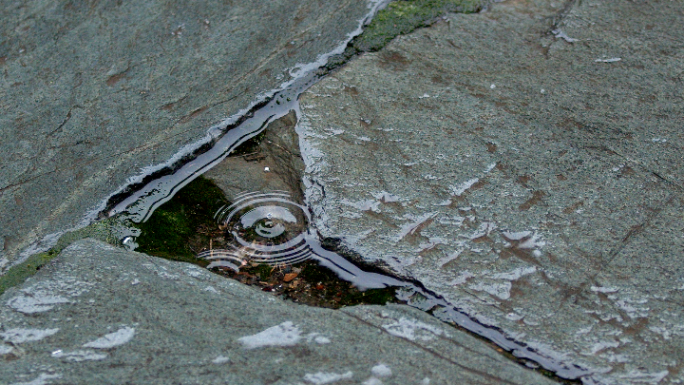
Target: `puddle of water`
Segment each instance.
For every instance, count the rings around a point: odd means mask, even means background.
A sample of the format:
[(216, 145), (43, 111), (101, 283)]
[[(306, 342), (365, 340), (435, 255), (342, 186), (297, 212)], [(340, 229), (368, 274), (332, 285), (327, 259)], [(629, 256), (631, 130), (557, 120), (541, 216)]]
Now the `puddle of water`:
[(222, 208), (216, 214), (217, 226), (226, 232), (229, 238), (228, 243), (229, 248), (203, 250), (196, 257), (210, 261), (208, 268), (223, 267), (239, 271), (240, 267), (252, 263), (262, 263), (274, 266), (283, 265), (291, 265), (308, 260), (315, 260), (320, 265), (333, 271), (342, 279), (361, 289), (380, 289), (395, 286), (405, 286), (404, 282), (386, 275), (364, 271), (338, 254), (323, 248), (315, 230), (310, 225), (310, 215), (308, 209), (292, 201), (288, 192), (282, 191), (273, 192), (253, 192), (239, 195), (233, 204)]

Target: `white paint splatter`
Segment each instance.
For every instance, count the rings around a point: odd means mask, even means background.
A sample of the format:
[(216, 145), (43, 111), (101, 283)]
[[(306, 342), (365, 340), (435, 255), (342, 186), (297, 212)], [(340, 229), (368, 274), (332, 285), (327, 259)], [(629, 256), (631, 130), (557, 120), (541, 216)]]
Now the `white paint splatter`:
[(82, 345), (83, 347), (87, 347), (99, 349), (107, 349), (122, 345), (129, 342), (133, 337), (135, 333), (135, 329), (130, 327), (124, 327), (113, 333), (107, 334), (95, 340)]
[(362, 382), (362, 385), (383, 385), (383, 382), (379, 379), (375, 377), (371, 377), (366, 380), (367, 381)]
[(0, 344), (0, 356), (10, 354), (12, 351), (13, 353), (14, 348), (11, 346), (3, 344)]
[(66, 361), (73, 362), (91, 361), (102, 360), (109, 356), (105, 353), (98, 353), (94, 351), (90, 350), (79, 350), (71, 352), (63, 352), (61, 349), (52, 353), (52, 357), (62, 359)]
[(596, 61), (594, 62), (611, 63), (620, 61), (623, 59), (616, 57), (613, 58), (599, 59), (594, 60)]
[(485, 292), (501, 299), (506, 300), (510, 298), (510, 290), (512, 286), (510, 281), (503, 282), (479, 282), (472, 284), (468, 286), (472, 290)]
[(44, 295), (46, 296), (34, 296), (36, 297), (21, 295), (10, 299), (7, 303), (7, 305), (19, 312), (27, 314), (31, 314), (51, 310), (56, 305), (70, 302), (67, 298), (60, 296)]
[(301, 339), (301, 331), (291, 321), (287, 321), (275, 326), (274, 326), (254, 335), (241, 337), (237, 340), (243, 344), (245, 348), (252, 349), (270, 346), (292, 346), (297, 344)]
[(44, 385), (48, 384), (47, 380), (61, 378), (61, 374), (53, 374), (41, 373), (38, 377), (33, 380), (29, 382), (18, 382), (11, 385)]
[(211, 361), (213, 362), (211, 363), (218, 364), (222, 364), (226, 363), (230, 361), (229, 357), (225, 357), (225, 356), (220, 355)]
[(518, 241), (530, 236), (532, 233), (529, 231), (514, 232), (506, 231), (502, 231), (502, 235), (507, 239), (510, 240), (514, 240)]
[(370, 194), (376, 199), (382, 201), (386, 203), (397, 202), (400, 198), (397, 196), (393, 194), (387, 192), (383, 190), (383, 191), (372, 193)]
[(419, 226), (428, 220), (432, 218), (438, 214), (437, 212), (427, 213), (420, 216), (416, 216), (409, 214), (404, 215), (403, 217), (412, 221), (401, 226), (401, 229), (397, 237), (395, 237), (395, 242), (398, 242), (406, 236), (415, 232)]
[(461, 196), (464, 192), (470, 188), (479, 181), (479, 178), (474, 178), (460, 184), (456, 186), (451, 186), (450, 189), (453, 195), (457, 196)]
[(59, 280), (48, 280), (39, 282), (20, 291), (19, 295), (9, 300), (6, 304), (16, 311), (27, 314), (32, 314), (51, 310), (55, 305), (73, 302), (68, 297), (76, 297), (87, 291), (92, 285), (91, 283), (83, 282), (71, 277), (63, 277)]
[(590, 288), (592, 292), (607, 293), (613, 293), (618, 292), (618, 289), (617, 288), (609, 287), (591, 286)]
[(214, 293), (218, 294), (219, 293), (217, 289), (216, 289), (212, 286), (208, 286), (204, 288), (203, 291)]
[(518, 247), (524, 249), (530, 249), (540, 247), (545, 245), (546, 243), (539, 234), (535, 233), (533, 235), (519, 244)]
[(341, 202), (342, 204), (353, 207), (361, 211), (367, 211), (380, 212), (379, 206), (379, 202), (374, 200), (362, 200), (355, 202), (350, 201), (345, 198)]
[(666, 370), (659, 372), (654, 373), (637, 370), (632, 370), (626, 374), (618, 376), (621, 378), (630, 380), (635, 383), (637, 382), (644, 383), (658, 384), (670, 373)]
[(556, 38), (565, 40), (565, 41), (569, 43), (573, 43), (579, 41), (579, 39), (572, 38), (567, 35), (563, 31), (559, 29), (556, 29), (551, 32), (555, 35)]
[(399, 337), (405, 338), (413, 341), (417, 340), (427, 341), (431, 340), (440, 335), (446, 334), (443, 330), (434, 326), (415, 320), (402, 317), (397, 322), (382, 326), (390, 334)]
[(383, 364), (378, 364), (371, 369), (372, 374), (378, 377), (387, 377), (392, 375), (392, 371), (391, 370), (387, 365)]
[(491, 277), (495, 279), (516, 280), (523, 276), (528, 275), (533, 273), (537, 270), (535, 266), (529, 267), (520, 267), (513, 270), (507, 273), (503, 273), (495, 274)]
[(306, 336), (306, 338), (307, 342), (312, 343), (310, 342), (315, 342), (319, 344), (326, 344), (331, 342), (332, 341), (328, 338), (319, 334), (320, 333), (311, 333)]
[(28, 342), (37, 341), (52, 335), (56, 333), (60, 330), (59, 328), (49, 329), (19, 329), (9, 329), (4, 332), (0, 333), (0, 337), (2, 337), (4, 341), (12, 343), (17, 344)]
[(336, 382), (343, 379), (351, 379), (354, 372), (348, 371), (341, 374), (329, 372), (319, 372), (312, 374), (307, 374), (304, 376), (304, 380), (310, 383), (317, 385), (322, 385), (331, 383)]

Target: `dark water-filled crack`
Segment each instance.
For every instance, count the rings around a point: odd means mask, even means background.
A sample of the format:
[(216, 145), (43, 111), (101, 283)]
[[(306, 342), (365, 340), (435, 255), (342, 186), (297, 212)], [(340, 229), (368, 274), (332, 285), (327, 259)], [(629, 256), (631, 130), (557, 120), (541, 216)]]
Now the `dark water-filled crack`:
[[(252, 200), (242, 206), (228, 206), (218, 214), (230, 217), (219, 224), (233, 228), (233, 239), (241, 239), (231, 247), (206, 251), (197, 253), (204, 266), (238, 270), (253, 262), (269, 263), (269, 256), (277, 255), (277, 262), (283, 264), (311, 261), (334, 272), (339, 278), (354, 285), (359, 290), (396, 288), (395, 296), (398, 301), (431, 314), (437, 318), (494, 344), (511, 358), (529, 368), (540, 370), (550, 378), (567, 383), (578, 383), (582, 377), (591, 374), (588, 370), (542, 353), (510, 337), (502, 330), (494, 326), (482, 324), (454, 305), (416, 281), (391, 275), (387, 271), (362, 267), (343, 256), (344, 252), (331, 247), (335, 242), (328, 240), (322, 242), (315, 228), (311, 226), (309, 209), (303, 204), (290, 204), (286, 197), (263, 197), (263, 193), (248, 197)], [(360, 24), (359, 30), (338, 50), (322, 57), (315, 63), (302, 67), (296, 77), (282, 89), (272, 93), (253, 105), (249, 109), (212, 129), (208, 138), (164, 165), (130, 183), (108, 199), (104, 209), (98, 215), (99, 219), (120, 219), (142, 225), (166, 203), (171, 201), (181, 190), (220, 163), (242, 145), (264, 131), (268, 125), (294, 111), (299, 115), (298, 97), (314, 84), (360, 53), (379, 49), (396, 35), (424, 25), (439, 12), (456, 10), (475, 11), (480, 9), (480, 2), (459, 2), (448, 0), (414, 0), (433, 9), (424, 8), (416, 14), (410, 25), (386, 30), (376, 26), (382, 35), (371, 44), (369, 36), (360, 35), (364, 26), (370, 22), (382, 3), (377, 3), (376, 7)], [(288, 240), (285, 248), (270, 243), (256, 250), (246, 229), (272, 220), (266, 228), (261, 228), (257, 235), (271, 235), (277, 232), (276, 225), (293, 223), (290, 213), (275, 209), (284, 203), (300, 210), (305, 219), (296, 240)], [(395, 26), (392, 10), (403, 11), (402, 6), (408, 1), (398, 1), (383, 17)], [(254, 211), (258, 204), (269, 199), (272, 204), (262, 211)], [(133, 245), (132, 239), (139, 234), (132, 230), (124, 243)], [(239, 221), (233, 224), (231, 216), (241, 210)], [(268, 217), (274, 213), (279, 213), (277, 218)], [(258, 218), (249, 216), (264, 215)]]

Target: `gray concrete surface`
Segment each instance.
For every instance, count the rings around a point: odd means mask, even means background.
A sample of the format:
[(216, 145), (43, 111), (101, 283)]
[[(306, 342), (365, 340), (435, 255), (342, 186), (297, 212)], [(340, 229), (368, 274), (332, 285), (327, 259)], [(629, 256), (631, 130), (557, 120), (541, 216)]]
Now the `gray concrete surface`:
[(682, 182), (684, 167), (684, 29), (672, 27), (681, 23), (684, 7), (680, 1), (612, 2), (590, 1), (505, 1), (478, 15), (452, 15), (429, 28), (398, 38), (378, 53), (364, 55), (309, 90), (301, 99), (302, 118), (297, 128), (306, 165), (306, 198), (322, 236), (341, 238), (346, 247), (398, 274), (418, 280), (485, 323), (498, 326), (514, 338), (547, 355), (592, 371), (584, 383), (625, 384), (683, 383), (684, 319), (684, 226)]
[(314, 308), (283, 301), (269, 294), (214, 274), (197, 266), (164, 260), (115, 248), (93, 240), (83, 240), (73, 244), (22, 286), (9, 289), (0, 298), (0, 379), (7, 384), (292, 384), (553, 384), (547, 378), (513, 363), (477, 339), (441, 323), (425, 313), (400, 305), (351, 307), (338, 310)]
[(164, 163), (183, 147), (201, 139), (210, 127), (237, 113), (259, 99), (260, 95), (284, 84), (305, 65), (337, 47), (369, 11), (369, 2), (364, 0), (326, 1), (207, 1), (187, 3), (159, 0), (139, 2), (83, 2), (30, 0), (25, 2), (9, 2), (1, 7), (0, 86), (0, 268), (14, 261), (22, 250), (38, 241), (55, 241), (45, 236), (79, 225), (87, 211), (100, 209), (99, 204), (144, 168)]

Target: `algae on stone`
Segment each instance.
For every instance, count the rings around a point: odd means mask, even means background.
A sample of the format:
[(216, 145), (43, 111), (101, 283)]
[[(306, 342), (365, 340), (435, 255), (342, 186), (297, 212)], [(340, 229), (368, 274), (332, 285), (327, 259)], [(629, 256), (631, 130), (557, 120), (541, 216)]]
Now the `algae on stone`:
[(23, 283), (27, 278), (33, 275), (63, 250), (71, 244), (77, 241), (87, 238), (96, 239), (114, 245), (118, 244), (117, 230), (120, 225), (117, 220), (112, 218), (95, 222), (83, 228), (67, 232), (61, 235), (54, 247), (44, 252), (37, 253), (30, 256), (24, 261), (10, 268), (4, 275), (0, 276), (0, 295), (9, 288)]
[(209, 246), (210, 238), (209, 233), (217, 231), (218, 227), (214, 219), (214, 214), (222, 207), (229, 203), (223, 192), (211, 181), (211, 180), (200, 176), (182, 189), (169, 201), (159, 207), (147, 221), (136, 225), (142, 232), (141, 236), (136, 240), (140, 247), (136, 250), (152, 255), (174, 260), (203, 264), (203, 261), (199, 260), (194, 256), (201, 250), (193, 250), (193, 246), (197, 247), (201, 245)]
[(353, 45), (356, 50), (362, 52), (371, 52), (379, 50), (397, 36), (409, 33), (422, 26), (429, 25), (436, 18), (449, 12), (472, 13), (480, 10), (483, 2), (479, 0), (403, 0), (390, 3), (387, 7), (380, 11), (359, 37), (355, 39)]

